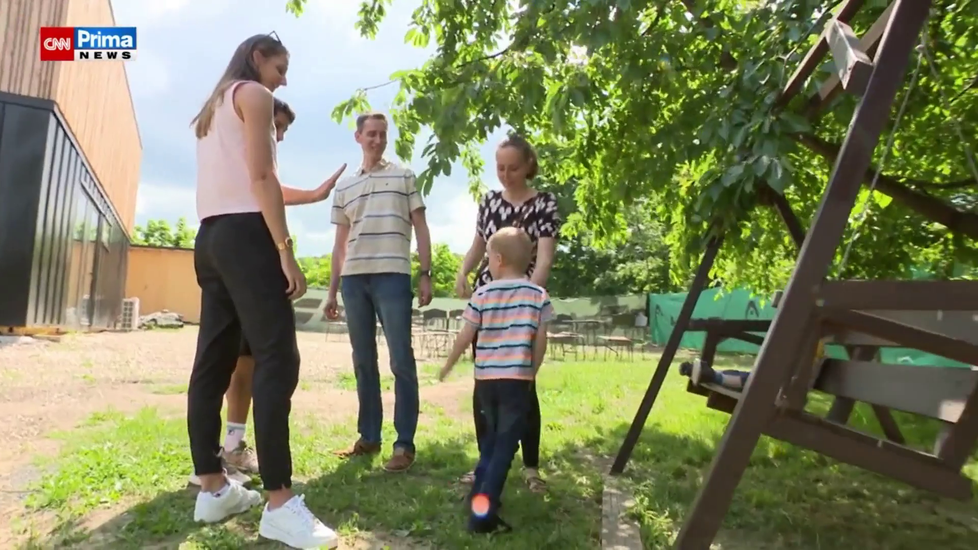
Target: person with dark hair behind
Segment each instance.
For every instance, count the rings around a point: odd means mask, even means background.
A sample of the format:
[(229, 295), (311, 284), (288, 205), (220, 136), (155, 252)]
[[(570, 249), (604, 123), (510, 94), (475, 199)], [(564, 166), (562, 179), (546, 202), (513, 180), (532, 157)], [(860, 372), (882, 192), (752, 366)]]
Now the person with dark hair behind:
[[(471, 246), (463, 261), (456, 278), (456, 294), (462, 299), (472, 295), (467, 277), (478, 264), (475, 287), (476, 291), (493, 280), (488, 264), (486, 243), (497, 231), (510, 226), (523, 229), (531, 239), (533, 252), (526, 272), (531, 281), (541, 287), (546, 287), (556, 250), (556, 241), (562, 221), (558, 211), (556, 196), (551, 193), (537, 191), (528, 184), (538, 173), (537, 154), (527, 140), (517, 134), (511, 134), (501, 142), (496, 151), (497, 176), (504, 189), (490, 191), (484, 195), (479, 205), (476, 223), (476, 232)], [(521, 440), (524, 470), (523, 477), (531, 491), (541, 493), (546, 491), (546, 484), (539, 474), (542, 421), (536, 385), (532, 384), (528, 423)], [(476, 435), (480, 448), (487, 429), (484, 417), (480, 412), (481, 404), (478, 392), (473, 392), (473, 407)], [(471, 471), (462, 476), (462, 483), (472, 483), (476, 472)], [(478, 347), (476, 341), (472, 346), (474, 357)]]
[[(228, 477), (247, 485), (251, 480), (249, 476), (258, 474), (260, 469), (256, 452), (244, 439), (247, 428), (247, 418), (251, 404), (254, 367), (254, 360), (249, 344), (242, 337), (237, 362), (226, 396), (227, 410), (227, 427), (222, 452), (224, 464)], [(310, 190), (298, 189), (282, 186), (285, 206), (316, 203), (327, 199), (343, 169), (338, 172), (328, 179), (316, 189)], [(295, 111), (284, 101), (275, 97), (273, 119), (276, 132), (276, 141), (280, 143), (284, 140), (285, 134), (296, 118)], [(188, 481), (194, 485), (201, 485), (198, 476), (192, 474)]]
[(261, 495), (228, 477), (222, 464), (220, 439), (222, 402), (233, 374), (243, 335), (256, 357), (253, 394), (256, 443), (262, 481), (268, 497), (259, 526), (259, 535), (296, 548), (337, 547), (339, 536), (317, 519), (308, 509), (302, 497), (293, 493), (289, 421), (292, 397), (298, 382), (300, 362), (292, 301), (304, 295), (306, 282), (296, 260), (284, 210), (284, 192), (276, 170), (276, 143), (270, 132), (274, 116), (273, 90), (285, 85), (290, 53), (274, 33), (252, 36), (239, 45), (225, 71), (192, 123), (197, 141), (197, 208), (200, 224), (194, 248), (195, 271), (201, 291), (201, 313), (196, 353), (189, 383), (187, 421), (194, 468), (201, 485), (194, 510), (194, 521), (214, 523), (262, 504)]

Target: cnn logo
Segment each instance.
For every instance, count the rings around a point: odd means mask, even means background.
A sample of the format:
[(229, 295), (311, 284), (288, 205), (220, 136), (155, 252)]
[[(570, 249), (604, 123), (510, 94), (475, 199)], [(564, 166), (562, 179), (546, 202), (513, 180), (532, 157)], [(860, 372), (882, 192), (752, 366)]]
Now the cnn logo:
[(39, 35), (39, 49), (41, 61), (74, 61), (74, 29), (69, 27), (41, 27)]
[(48, 51), (71, 51), (71, 38), (57, 38), (51, 37), (43, 40), (42, 47)]

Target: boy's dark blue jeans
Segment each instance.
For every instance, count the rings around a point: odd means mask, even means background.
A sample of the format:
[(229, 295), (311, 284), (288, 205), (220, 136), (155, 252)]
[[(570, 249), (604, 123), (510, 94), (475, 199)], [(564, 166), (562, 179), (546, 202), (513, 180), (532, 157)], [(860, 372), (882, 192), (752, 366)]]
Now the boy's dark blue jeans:
[[(519, 447), (519, 442), (526, 428), (532, 396), (532, 381), (513, 379), (497, 379), (495, 380), (475, 380), (475, 390), (482, 408), (481, 412), (486, 423), (486, 431), (480, 445), (481, 449), (480, 459), (475, 471), (475, 477), (472, 495), (485, 494), (490, 500), (489, 518), (495, 516), (511, 464)], [(479, 521), (483, 519), (473, 515), (471, 521)]]

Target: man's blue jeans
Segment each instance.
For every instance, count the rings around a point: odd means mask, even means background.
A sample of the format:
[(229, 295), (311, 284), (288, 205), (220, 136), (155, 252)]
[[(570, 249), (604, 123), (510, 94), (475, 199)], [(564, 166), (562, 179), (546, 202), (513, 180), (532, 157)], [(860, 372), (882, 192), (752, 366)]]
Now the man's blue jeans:
[(410, 275), (398, 273), (345, 275), (341, 279), (341, 290), (351, 344), (359, 403), (358, 428), (361, 438), (366, 443), (381, 444), (383, 413), (376, 333), (376, 324), (378, 317), (384, 330), (389, 350), (394, 383), (395, 397), (394, 424), (398, 436), (393, 448), (402, 448), (413, 453), (419, 413), (419, 392), (416, 363), (412, 346), (411, 322), (413, 297)]

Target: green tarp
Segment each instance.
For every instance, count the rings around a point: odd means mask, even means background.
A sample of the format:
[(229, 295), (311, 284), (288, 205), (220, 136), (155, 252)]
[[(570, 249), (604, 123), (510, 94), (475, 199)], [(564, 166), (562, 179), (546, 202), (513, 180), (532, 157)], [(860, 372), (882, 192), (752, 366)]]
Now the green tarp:
[[(770, 298), (756, 296), (745, 290), (723, 291), (719, 289), (709, 289), (702, 292), (694, 310), (693, 319), (717, 318), (731, 320), (761, 319), (766, 320), (773, 319), (776, 311), (770, 304)], [(687, 293), (649, 294), (650, 330), (651, 341), (664, 347), (674, 327)], [(957, 362), (917, 350), (898, 348), (883, 348), (882, 361), (886, 363), (911, 364), (925, 366), (967, 366)], [(729, 338), (719, 345), (718, 351), (754, 355), (760, 349), (756, 345)], [(702, 349), (705, 332), (686, 332), (679, 347), (698, 350)], [(837, 358), (847, 358), (845, 351), (836, 346), (829, 346), (826, 351), (827, 355)]]

